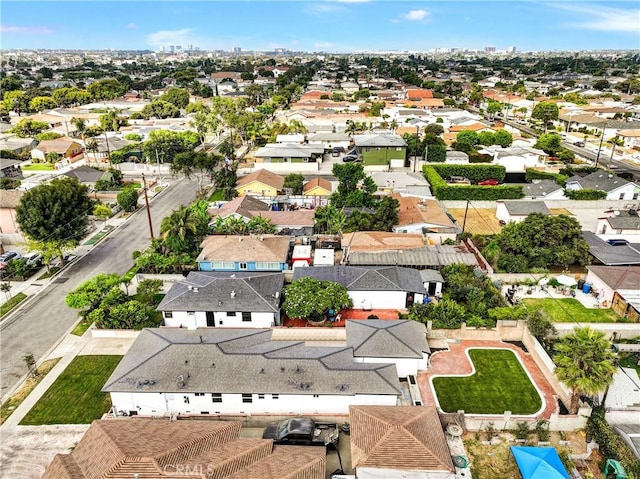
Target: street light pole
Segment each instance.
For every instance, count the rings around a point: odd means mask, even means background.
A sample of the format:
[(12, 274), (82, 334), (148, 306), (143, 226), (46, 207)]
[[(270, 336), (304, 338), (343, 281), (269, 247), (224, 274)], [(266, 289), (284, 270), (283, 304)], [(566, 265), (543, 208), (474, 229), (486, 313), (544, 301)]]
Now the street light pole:
[(597, 153), (595, 162), (595, 166), (597, 169), (598, 165), (600, 156), (603, 142), (604, 138), (605, 130), (605, 124), (603, 124), (602, 127), (602, 132), (599, 144), (598, 152)]

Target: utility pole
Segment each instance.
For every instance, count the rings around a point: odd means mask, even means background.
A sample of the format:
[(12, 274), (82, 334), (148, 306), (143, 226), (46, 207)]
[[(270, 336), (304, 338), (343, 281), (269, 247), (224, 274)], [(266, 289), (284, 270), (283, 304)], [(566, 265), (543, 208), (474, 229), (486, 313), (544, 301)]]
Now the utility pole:
[(467, 199), (465, 211), (463, 222), (462, 231), (463, 234), (465, 231), (467, 216), (469, 205), (470, 200), (468, 199)]
[(597, 168), (599, 164), (599, 160), (601, 152), (603, 142), (604, 138), (605, 130), (605, 124), (603, 124), (602, 127), (602, 132), (601, 136), (598, 150), (595, 162), (595, 167)]
[(147, 191), (147, 184), (146, 179), (144, 175), (144, 173), (142, 173), (143, 188), (146, 208), (148, 223), (151, 241), (152, 240), (154, 239), (154, 235), (151, 216), (149, 203)]

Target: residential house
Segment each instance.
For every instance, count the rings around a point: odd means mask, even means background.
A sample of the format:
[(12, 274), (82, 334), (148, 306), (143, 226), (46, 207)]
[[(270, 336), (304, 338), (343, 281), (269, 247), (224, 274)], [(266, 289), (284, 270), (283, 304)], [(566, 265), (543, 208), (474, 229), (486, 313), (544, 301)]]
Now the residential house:
[(342, 147), (346, 150), (349, 146), (351, 139), (348, 134), (329, 131), (321, 131), (306, 135), (308, 144), (313, 145), (321, 145), (325, 150), (329, 150), (335, 147)]
[(612, 309), (623, 318), (627, 318), (631, 320), (640, 321), (640, 266), (613, 266), (591, 265), (586, 267), (589, 271), (586, 279), (587, 283), (591, 284), (593, 289), (598, 292), (598, 301), (605, 307), (611, 306)]
[[(47, 468), (42, 479), (137, 478), (144, 479), (167, 479), (179, 477), (190, 479), (200, 479), (212, 477), (219, 479), (324, 479), (326, 475), (326, 452), (323, 448), (273, 445), (273, 441), (259, 438), (243, 438), (240, 433), (242, 425), (240, 421), (212, 421), (206, 420), (172, 421), (142, 418), (129, 419), (107, 419), (94, 421), (78, 443), (67, 454), (57, 454)], [(126, 412), (133, 415), (137, 414), (137, 408)]]
[(632, 149), (633, 147), (640, 148), (640, 129), (635, 129), (631, 130), (622, 130), (617, 134), (622, 138), (624, 142), (623, 147)]
[(378, 187), (378, 194), (385, 194), (398, 193), (404, 196), (431, 197), (432, 196), (429, 184), (421, 173), (401, 172), (390, 172), (374, 171), (369, 174)]
[(236, 327), (267, 328), (280, 324), (280, 295), (284, 282), (284, 276), (281, 272), (273, 273), (245, 272), (232, 273), (199, 271), (190, 273), (185, 280), (174, 283), (157, 308), (163, 315), (165, 326), (193, 329), (204, 327)]
[(354, 135), (353, 138), (357, 153), (365, 167), (373, 167), (373, 169), (386, 169), (389, 167), (402, 167), (405, 165), (407, 144), (401, 136), (390, 134), (366, 134), (362, 135)]
[(422, 233), (428, 244), (441, 244), (447, 240), (455, 240), (457, 235), (461, 231), (458, 227), (436, 200), (423, 199), (409, 196), (404, 197), (396, 194), (390, 196), (399, 202), (398, 217), (398, 223), (393, 226), (393, 231), (397, 233)]
[(24, 191), (12, 189), (14, 190), (4, 190), (0, 195), (0, 243), (5, 244), (15, 244), (24, 241), (20, 232), (16, 217), (16, 208), (19, 204)]
[(640, 244), (618, 245), (612, 245), (600, 238), (595, 233), (588, 231), (583, 231), (582, 234), (589, 246), (589, 253), (594, 257), (596, 261), (608, 266), (640, 265)]
[[(639, 461), (640, 459), (640, 426), (636, 423), (626, 423), (624, 424), (613, 424), (613, 428), (615, 431), (624, 441), (630, 448), (632, 452)], [(635, 387), (637, 387), (638, 382), (635, 382)]]
[(283, 271), (288, 269), (287, 259), (289, 251), (289, 238), (281, 236), (263, 235), (259, 237), (243, 236), (208, 235), (201, 244), (202, 251), (196, 259), (199, 271)]
[(400, 266), (419, 270), (428, 269), (440, 270), (450, 264), (464, 264), (475, 267), (480, 266), (473, 252), (469, 252), (464, 246), (436, 245), (410, 249), (375, 251), (350, 251), (343, 260), (343, 264), (355, 266)]
[(636, 207), (629, 209), (617, 209), (606, 213), (606, 216), (599, 218), (596, 233), (599, 237), (606, 240), (613, 239), (623, 239), (633, 243), (640, 243), (640, 220), (639, 211)]
[(445, 156), (445, 163), (454, 164), (469, 164), (469, 156), (466, 152), (451, 150), (447, 150)]
[(424, 238), (422, 234), (405, 233), (396, 233), (377, 231), (356, 231), (358, 232), (346, 233), (342, 236), (341, 247), (346, 258), (350, 253), (362, 251), (369, 252), (395, 250), (414, 249), (424, 247), (425, 243)]
[(627, 368), (619, 367), (613, 377), (613, 381), (608, 388), (607, 393), (604, 399), (605, 418), (609, 424), (614, 426), (621, 425), (635, 425), (637, 429), (635, 433), (638, 443), (638, 447), (635, 452), (637, 456), (640, 452), (640, 380), (637, 370), (633, 368)]
[(493, 145), (480, 149), (478, 152), (492, 157), (494, 163), (505, 167), (507, 173), (517, 172), (524, 173), (529, 168), (543, 167), (546, 159), (548, 156), (544, 151), (533, 148), (515, 147), (510, 147), (504, 148), (498, 145)]
[(112, 403), (116, 411), (134, 411), (141, 415), (180, 415), (331, 414), (345, 414), (351, 405), (397, 405), (402, 391), (394, 363), (365, 364), (355, 361), (352, 348), (337, 346), (306, 347), (305, 341), (273, 340), (274, 329), (207, 328), (195, 330), (183, 328), (145, 328), (140, 334), (101, 390), (110, 393)]
[(294, 145), (299, 144), (303, 144), (305, 140), (305, 134), (280, 134), (276, 136), (275, 144), (292, 144)]
[(551, 211), (547, 207), (543, 201), (496, 201), (496, 218), (505, 224), (511, 222), (523, 222), (531, 213), (539, 213), (545, 215), (550, 215)]
[[(306, 197), (314, 197), (327, 198), (332, 192), (332, 187), (331, 182), (321, 177), (316, 177), (306, 182), (303, 186), (303, 195)], [(320, 202), (318, 206), (322, 205)]]
[(565, 187), (567, 191), (586, 189), (592, 189), (606, 192), (607, 194), (605, 199), (610, 200), (637, 200), (640, 196), (640, 187), (634, 183), (602, 170), (599, 170), (584, 177), (576, 176), (570, 177), (566, 182)]
[(420, 479), (456, 479), (457, 475), (452, 459), (452, 453), (449, 449), (436, 407), (412, 406), (380, 407), (380, 406), (359, 405), (350, 407), (350, 427), (351, 461), (358, 479), (377, 479), (385, 477)]
[[(95, 139), (96, 141), (96, 149), (91, 151), (87, 150), (85, 155), (87, 164), (95, 164), (104, 166), (109, 164), (110, 160), (110, 155), (133, 143), (134, 142), (114, 137), (110, 137), (106, 139), (100, 137)], [(143, 154), (140, 148), (139, 150), (129, 152), (129, 158), (125, 158), (125, 161), (131, 161), (132, 159), (137, 162), (143, 161)], [(156, 163), (157, 159), (153, 158), (153, 163)]]
[(298, 268), (294, 270), (293, 280), (305, 277), (312, 277), (316, 279), (340, 283), (344, 286), (356, 309), (404, 309), (423, 301), (425, 294), (424, 286), (418, 270), (394, 266), (386, 267), (327, 266), (319, 267)]
[(63, 174), (65, 176), (76, 179), (81, 183), (87, 186), (91, 190), (93, 190), (95, 183), (99, 180), (111, 176), (111, 173), (100, 170), (87, 166), (83, 165), (73, 169)]
[(366, 320), (346, 320), (347, 345), (353, 349), (353, 354), (356, 361), (366, 363), (393, 362), (396, 366), (399, 378), (404, 378), (411, 376), (416, 377), (419, 370), (426, 370), (431, 352), (426, 339), (427, 330), (425, 324), (409, 320), (389, 320), (370, 319)]
[(40, 162), (46, 162), (50, 161), (48, 157), (49, 153), (54, 153), (56, 157), (55, 161), (67, 160), (74, 161), (81, 159), (83, 149), (80, 143), (70, 138), (64, 137), (52, 140), (42, 140), (31, 152), (32, 158)]
[(563, 187), (559, 185), (553, 180), (541, 180), (536, 182), (523, 185), (524, 198), (533, 200), (540, 199), (550, 200), (561, 199), (566, 199)]
[(440, 98), (434, 98), (432, 90), (426, 89), (408, 89), (406, 93), (406, 101), (404, 101), (404, 106), (411, 106), (419, 108), (436, 109), (444, 108), (444, 100)]
[(7, 137), (7, 138), (0, 139), (0, 151), (7, 151), (12, 153), (15, 155), (20, 155), (25, 154), (31, 151), (38, 143), (38, 141), (32, 138)]
[(0, 178), (17, 179), (23, 178), (22, 171), (20, 166), (22, 162), (21, 160), (10, 159), (6, 158), (0, 158)]
[(444, 284), (444, 280), (440, 272), (432, 269), (425, 269), (419, 271), (422, 279), (425, 290), (429, 296), (441, 296), (442, 290)]
[(284, 183), (284, 177), (265, 169), (261, 169), (238, 179), (236, 187), (239, 196), (247, 195), (276, 197), (282, 190)]

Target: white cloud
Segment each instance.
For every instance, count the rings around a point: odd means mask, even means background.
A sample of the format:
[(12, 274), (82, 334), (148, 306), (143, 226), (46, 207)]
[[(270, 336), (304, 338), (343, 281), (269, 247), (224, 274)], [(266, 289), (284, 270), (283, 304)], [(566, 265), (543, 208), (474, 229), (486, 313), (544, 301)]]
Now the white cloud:
[(28, 26), (6, 25), (0, 25), (0, 33), (9, 33), (28, 34), (32, 35), (45, 34), (49, 34), (55, 32), (52, 28), (44, 26)]
[(146, 40), (149, 45), (156, 47), (170, 45), (176, 45), (197, 44), (193, 39), (192, 33), (194, 29), (190, 28), (183, 28), (185, 29), (173, 30), (161, 30), (147, 35)]
[(407, 13), (400, 14), (400, 17), (408, 21), (422, 21), (426, 19), (431, 13), (426, 10), (421, 9), (417, 10), (412, 10)]
[(330, 42), (316, 42), (315, 44), (314, 42), (314, 47), (320, 49), (326, 49), (330, 48), (334, 46), (334, 44)]
[(131, 29), (137, 29), (138, 27), (138, 25), (132, 22), (126, 25), (126, 28)]
[(556, 8), (580, 14), (585, 14), (586, 19), (582, 21), (573, 21), (566, 24), (566, 26), (571, 27), (590, 30), (618, 32), (638, 33), (640, 24), (640, 9), (627, 9), (608, 7), (596, 5), (561, 3), (554, 3), (550, 5)]

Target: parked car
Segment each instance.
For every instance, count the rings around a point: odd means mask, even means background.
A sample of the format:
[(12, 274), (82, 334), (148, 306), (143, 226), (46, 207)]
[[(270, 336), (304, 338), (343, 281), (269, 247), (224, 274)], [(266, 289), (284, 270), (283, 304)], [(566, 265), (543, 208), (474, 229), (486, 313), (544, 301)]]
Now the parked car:
[(355, 155), (347, 155), (343, 157), (342, 161), (345, 162), (358, 162), (361, 160)]
[(32, 252), (28, 254), (23, 257), (25, 258), (27, 267), (32, 268), (32, 269), (39, 268), (42, 264), (42, 262), (43, 258), (41, 253), (37, 252)]
[(493, 179), (489, 178), (491, 179), (486, 179), (478, 182), (477, 185), (482, 186), (495, 186), (499, 184), (499, 183), (497, 180)]
[(14, 251), (9, 251), (0, 255), (0, 276), (4, 275), (6, 271), (7, 266), (10, 262), (21, 258), (21, 256), (18, 252)]
[(610, 239), (606, 241), (608, 242), (607, 243), (612, 246), (625, 246), (629, 244), (629, 243), (627, 240), (623, 239)]
[(456, 184), (460, 184), (471, 185), (471, 181), (468, 178), (459, 176), (453, 176), (449, 178), (449, 183)]
[(340, 147), (333, 147), (332, 152), (332, 156), (334, 157), (338, 157), (340, 154), (345, 152), (345, 149), (346, 148), (338, 146)]
[(585, 143), (582, 141), (577, 141), (572, 143), (574, 144), (572, 145), (579, 147), (585, 147)]

